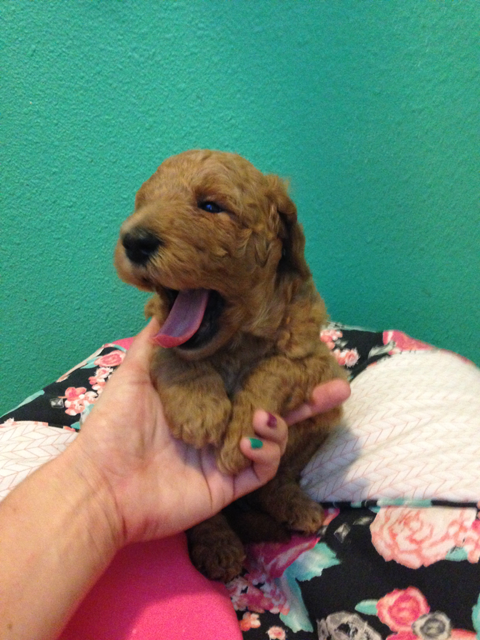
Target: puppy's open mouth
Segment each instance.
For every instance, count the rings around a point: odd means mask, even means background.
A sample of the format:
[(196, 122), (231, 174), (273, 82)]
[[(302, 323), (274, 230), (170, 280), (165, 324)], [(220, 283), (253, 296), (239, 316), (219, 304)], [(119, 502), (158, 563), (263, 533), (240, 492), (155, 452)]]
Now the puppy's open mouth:
[(158, 333), (154, 338), (155, 342), (165, 348), (178, 347), (184, 349), (197, 349), (204, 346), (210, 342), (219, 330), (219, 319), (224, 306), (224, 301), (220, 294), (213, 290), (199, 289), (192, 289), (181, 291), (167, 290), (172, 303), (168, 317)]

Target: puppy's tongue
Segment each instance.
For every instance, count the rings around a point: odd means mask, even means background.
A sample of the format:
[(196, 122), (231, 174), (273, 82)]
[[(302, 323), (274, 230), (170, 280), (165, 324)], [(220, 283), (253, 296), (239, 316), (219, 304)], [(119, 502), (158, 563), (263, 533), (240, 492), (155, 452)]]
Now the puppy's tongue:
[(205, 289), (189, 289), (191, 290), (180, 291), (166, 320), (159, 332), (155, 335), (153, 339), (156, 344), (166, 348), (170, 348), (178, 346), (190, 339), (199, 328), (203, 318), (209, 297), (209, 291)]

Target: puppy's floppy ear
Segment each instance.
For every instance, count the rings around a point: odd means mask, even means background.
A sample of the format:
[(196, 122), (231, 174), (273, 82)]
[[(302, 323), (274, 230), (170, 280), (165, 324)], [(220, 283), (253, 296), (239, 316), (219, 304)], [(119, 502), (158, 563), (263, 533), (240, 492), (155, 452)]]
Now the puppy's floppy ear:
[(272, 203), (272, 215), (278, 218), (278, 236), (282, 241), (283, 248), (281, 260), (279, 266), (280, 272), (296, 272), (301, 278), (308, 278), (311, 274), (304, 255), (305, 241), (305, 237), (301, 226), (297, 219), (297, 213), (296, 206), (288, 195), (286, 183), (275, 175), (266, 175), (269, 193), (269, 197)]

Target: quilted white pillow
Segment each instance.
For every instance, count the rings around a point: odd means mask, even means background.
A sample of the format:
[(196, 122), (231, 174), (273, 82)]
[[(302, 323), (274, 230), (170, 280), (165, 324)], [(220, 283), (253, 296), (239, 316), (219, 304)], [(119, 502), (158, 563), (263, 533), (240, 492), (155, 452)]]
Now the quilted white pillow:
[(8, 420), (0, 429), (0, 501), (4, 498), (8, 493), (28, 475), (43, 464), (54, 458), (65, 449), (67, 445), (75, 439), (77, 432), (71, 429), (62, 429), (49, 426), (42, 422), (26, 421), (10, 424)]
[(478, 501), (480, 497), (480, 369), (448, 351), (403, 352), (369, 367), (352, 382), (352, 395), (346, 404), (344, 421), (305, 469), (302, 482), (313, 499), (320, 501), (358, 501), (370, 499), (442, 499), (454, 501)]

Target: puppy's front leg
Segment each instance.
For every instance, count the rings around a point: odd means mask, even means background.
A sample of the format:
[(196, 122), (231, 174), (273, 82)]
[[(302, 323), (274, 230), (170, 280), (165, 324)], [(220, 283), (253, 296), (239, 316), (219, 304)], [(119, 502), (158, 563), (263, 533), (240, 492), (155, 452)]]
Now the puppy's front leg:
[(226, 392), (222, 379), (208, 361), (190, 362), (182, 360), (172, 351), (160, 349), (156, 352), (152, 365), (152, 375), (163, 405), (166, 419), (174, 436), (197, 448), (210, 444), (217, 446), (222, 440), (231, 416), (232, 406)]
[[(242, 436), (253, 437), (252, 419), (254, 411), (260, 408), (273, 413), (282, 414), (299, 406), (309, 398), (314, 386), (324, 381), (343, 375), (335, 360), (321, 352), (322, 344), (316, 353), (304, 358), (292, 359), (282, 355), (274, 356), (262, 361), (250, 374), (242, 388), (234, 398), (232, 416), (224, 441), (218, 452), (217, 464), (225, 472), (236, 473), (249, 464), (239, 449), (239, 442)], [(330, 416), (326, 416), (326, 421), (330, 421)]]
[(225, 438), (217, 454), (217, 463), (222, 472), (235, 473), (248, 466), (249, 462), (241, 453), (239, 447), (239, 441), (244, 436), (250, 437), (254, 435), (252, 424), (253, 414), (256, 409), (264, 409), (272, 413), (280, 413), (284, 410), (288, 400), (295, 394), (294, 403), (297, 407), (302, 403), (313, 385), (306, 385), (304, 379), (300, 385), (299, 375), (302, 365), (282, 356), (275, 356), (262, 361), (250, 374), (244, 383), (242, 388), (236, 395), (233, 401), (232, 417)]

